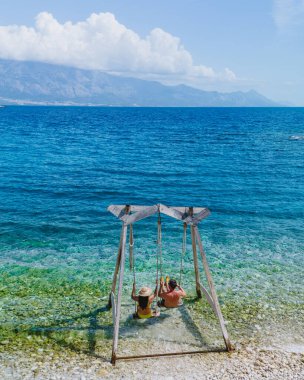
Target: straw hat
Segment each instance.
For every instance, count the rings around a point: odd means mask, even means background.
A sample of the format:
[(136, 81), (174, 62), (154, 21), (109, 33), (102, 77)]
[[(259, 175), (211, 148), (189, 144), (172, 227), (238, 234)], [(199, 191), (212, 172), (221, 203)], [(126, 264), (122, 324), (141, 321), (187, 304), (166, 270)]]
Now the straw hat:
[(142, 287), (139, 292), (139, 296), (149, 296), (153, 293), (152, 292), (151, 288), (147, 287)]

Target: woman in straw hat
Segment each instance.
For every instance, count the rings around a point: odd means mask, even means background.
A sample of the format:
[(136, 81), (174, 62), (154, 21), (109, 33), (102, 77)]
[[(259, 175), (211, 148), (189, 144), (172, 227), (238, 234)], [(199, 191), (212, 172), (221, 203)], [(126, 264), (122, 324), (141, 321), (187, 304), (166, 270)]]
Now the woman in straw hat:
[(137, 311), (134, 315), (135, 318), (145, 319), (153, 317), (159, 316), (159, 312), (157, 311), (152, 311), (151, 306), (152, 303), (157, 294), (158, 287), (156, 286), (154, 293), (153, 293), (151, 288), (147, 287), (142, 287), (139, 292), (137, 296), (136, 293), (136, 286), (133, 282), (133, 286), (131, 298), (138, 303), (137, 307)]

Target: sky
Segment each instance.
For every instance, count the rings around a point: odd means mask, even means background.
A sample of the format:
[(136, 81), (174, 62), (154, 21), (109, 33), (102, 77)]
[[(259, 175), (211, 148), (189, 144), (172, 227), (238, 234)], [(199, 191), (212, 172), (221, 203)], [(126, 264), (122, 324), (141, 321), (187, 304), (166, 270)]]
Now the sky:
[(9, 59), (38, 61), (71, 66), (87, 69), (94, 69), (115, 74), (160, 81), (167, 85), (184, 84), (205, 90), (226, 92), (255, 90), (273, 100), (304, 107), (304, 0), (174, 0), (25, 0), (0, 1), (0, 59)]

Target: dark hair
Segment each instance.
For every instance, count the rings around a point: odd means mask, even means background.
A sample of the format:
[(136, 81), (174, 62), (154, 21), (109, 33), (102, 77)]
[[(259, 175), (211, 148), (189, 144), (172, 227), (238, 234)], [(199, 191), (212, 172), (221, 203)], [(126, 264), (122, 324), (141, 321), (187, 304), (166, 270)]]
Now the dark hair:
[(138, 299), (139, 307), (140, 305), (141, 309), (145, 309), (148, 305), (149, 300), (149, 296), (139, 296)]
[(171, 287), (174, 291), (175, 287), (176, 289), (177, 283), (175, 279), (170, 279), (169, 282), (170, 289)]

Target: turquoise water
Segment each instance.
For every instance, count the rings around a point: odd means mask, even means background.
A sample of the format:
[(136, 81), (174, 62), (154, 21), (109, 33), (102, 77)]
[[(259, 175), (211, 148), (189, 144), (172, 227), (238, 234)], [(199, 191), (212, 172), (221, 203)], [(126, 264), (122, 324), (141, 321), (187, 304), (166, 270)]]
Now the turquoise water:
[[(288, 321), (294, 326), (294, 332), (289, 332), (295, 340), (303, 323), (304, 173), (303, 156), (304, 140), (291, 138), (304, 135), (304, 109), (297, 108), (236, 109), (206, 108), (202, 109), (115, 108), (7, 107), (0, 110), (0, 166), (1, 170), (0, 191), (0, 230), (1, 300), (0, 323), (14, 327), (48, 323), (56, 316), (76, 315), (83, 308), (95, 308), (108, 292), (119, 240), (120, 224), (105, 208), (111, 204), (128, 204), (151, 205), (157, 203), (179, 206), (208, 206), (212, 214), (200, 224), (200, 229), (226, 319), (235, 318), (235, 328), (243, 324), (233, 315), (241, 305), (249, 310), (254, 304), (257, 309), (254, 323), (285, 326)], [(135, 225), (135, 249), (138, 283), (154, 284), (157, 218), (153, 217)], [(163, 216), (163, 245), (164, 271), (178, 277), (180, 255), (182, 244), (182, 225)], [(188, 237), (183, 283), (190, 294), (193, 290), (193, 271), (190, 253), (191, 245)], [(66, 311), (61, 301), (63, 296), (70, 297), (73, 307)], [(125, 293), (129, 292), (132, 274), (126, 269)], [(46, 309), (52, 310), (52, 315), (46, 316)], [(74, 306), (80, 299), (82, 305)]]

